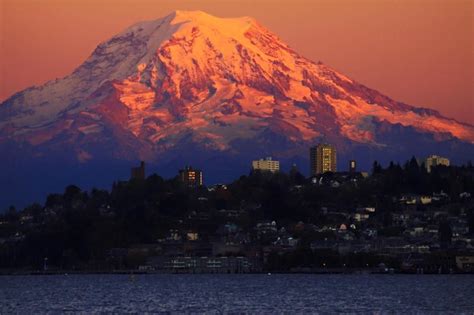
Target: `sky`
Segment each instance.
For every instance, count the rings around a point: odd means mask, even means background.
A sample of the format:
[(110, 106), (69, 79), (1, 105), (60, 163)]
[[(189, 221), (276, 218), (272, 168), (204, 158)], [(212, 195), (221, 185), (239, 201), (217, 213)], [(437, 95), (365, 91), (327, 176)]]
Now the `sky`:
[(176, 10), (201, 10), (220, 17), (252, 16), (304, 56), (315, 61), (321, 61), (357, 81), (379, 91), (396, 100), (417, 106), (436, 109), (446, 116), (474, 124), (474, 53), (473, 49), (474, 33), (474, 0), (259, 0), (27, 0), (0, 0), (0, 101), (25, 88), (68, 75), (87, 58), (99, 43), (139, 21), (160, 18)]

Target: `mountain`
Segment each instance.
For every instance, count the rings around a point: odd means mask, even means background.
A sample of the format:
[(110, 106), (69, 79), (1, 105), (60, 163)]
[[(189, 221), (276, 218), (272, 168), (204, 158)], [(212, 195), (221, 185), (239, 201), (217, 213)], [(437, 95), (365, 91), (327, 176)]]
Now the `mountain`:
[(68, 76), (17, 93), (0, 105), (0, 148), (2, 153), (0, 171), (4, 175), (0, 181), (0, 187), (5, 193), (0, 205), (25, 199), (25, 195), (38, 197), (50, 190), (57, 190), (69, 183), (78, 183), (86, 186), (107, 185), (115, 178), (127, 178), (130, 166), (143, 159), (155, 170), (171, 177), (179, 167), (189, 164), (202, 168), (208, 183), (230, 179), (248, 171), (251, 159), (272, 155), (287, 165), (296, 162), (302, 171), (307, 171), (308, 147), (324, 140), (336, 145), (343, 169), (346, 157), (357, 158), (366, 169), (375, 158), (383, 161), (406, 159), (412, 155), (443, 154), (461, 163), (474, 155), (474, 126), (445, 117), (435, 110), (414, 107), (394, 100), (360, 84), (320, 62), (314, 62), (301, 56), (271, 32), (250, 17), (223, 19), (201, 12), (177, 11), (163, 18), (138, 23), (99, 45), (88, 59)]

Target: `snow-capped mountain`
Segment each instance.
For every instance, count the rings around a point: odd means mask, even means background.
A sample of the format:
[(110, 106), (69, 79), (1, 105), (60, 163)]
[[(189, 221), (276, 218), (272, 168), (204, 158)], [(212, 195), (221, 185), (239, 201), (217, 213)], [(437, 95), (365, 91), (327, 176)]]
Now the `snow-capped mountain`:
[[(35, 171), (46, 161), (64, 161), (53, 166), (68, 165), (65, 175), (77, 166), (89, 164), (105, 169), (116, 161), (136, 161), (142, 159), (160, 166), (196, 164), (212, 173), (213, 167), (230, 176), (248, 168), (248, 159), (270, 154), (284, 161), (306, 161), (309, 146), (323, 140), (336, 144), (341, 155), (361, 157), (369, 164), (372, 158), (392, 159), (407, 158), (413, 154), (443, 153), (460, 160), (468, 152), (474, 152), (474, 126), (444, 117), (436, 111), (415, 107), (398, 102), (360, 84), (320, 62), (316, 63), (301, 56), (268, 30), (251, 18), (218, 18), (205, 13), (177, 11), (163, 18), (135, 24), (98, 46), (89, 58), (72, 73), (64, 78), (19, 92), (0, 105), (0, 144), (8, 170), (29, 169), (23, 165), (35, 165)], [(304, 163), (300, 168), (307, 170)]]

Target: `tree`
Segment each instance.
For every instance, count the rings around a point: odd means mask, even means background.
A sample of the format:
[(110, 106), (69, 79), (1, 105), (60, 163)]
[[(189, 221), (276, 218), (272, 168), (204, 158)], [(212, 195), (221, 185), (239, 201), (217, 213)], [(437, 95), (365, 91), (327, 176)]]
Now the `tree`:
[(450, 244), (451, 244), (452, 236), (452, 230), (450, 225), (448, 221), (444, 220), (440, 222), (438, 230), (438, 236), (441, 246), (445, 247)]
[(471, 208), (469, 212), (468, 219), (469, 232), (473, 234), (474, 234), (474, 208)]
[(382, 169), (383, 170), (381, 165), (376, 161), (374, 161), (373, 164), (372, 170), (372, 174), (378, 174), (382, 173)]

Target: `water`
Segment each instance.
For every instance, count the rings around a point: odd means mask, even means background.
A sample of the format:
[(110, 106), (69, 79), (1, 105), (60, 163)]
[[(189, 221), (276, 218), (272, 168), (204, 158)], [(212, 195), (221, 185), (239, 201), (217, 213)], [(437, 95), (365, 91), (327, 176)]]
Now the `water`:
[(66, 275), (64, 276), (0, 276), (0, 314), (23, 313), (33, 314), (44, 313), (158, 313), (162, 312), (183, 313), (313, 313), (358, 312), (369, 313), (380, 312), (413, 313), (474, 313), (474, 275), (425, 275), (421, 276), (409, 275), (228, 275), (135, 275), (133, 279), (127, 275)]

